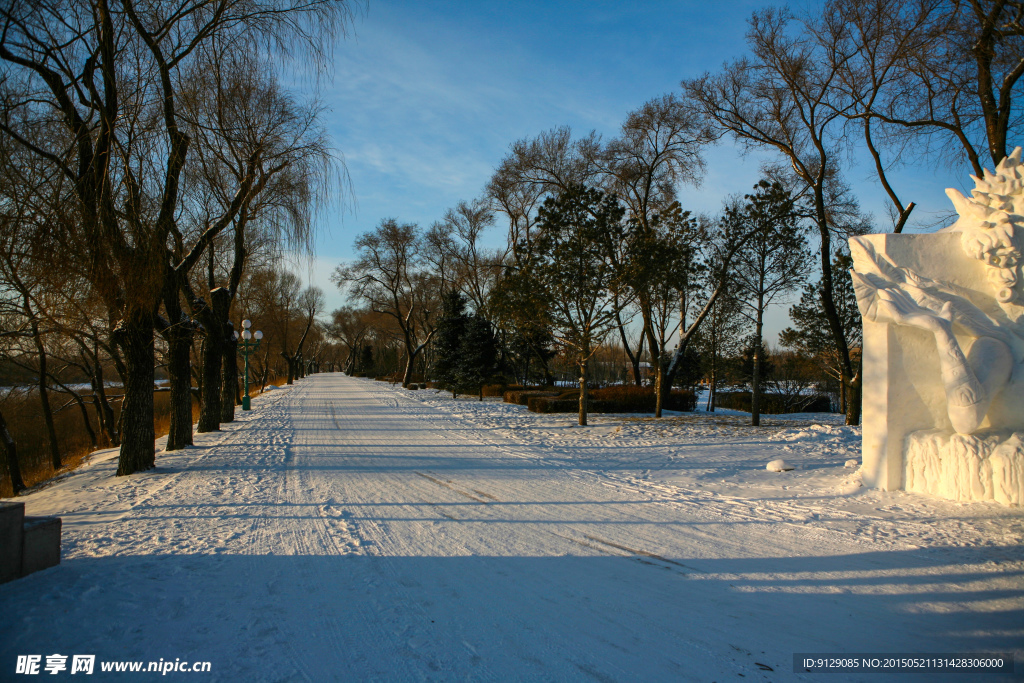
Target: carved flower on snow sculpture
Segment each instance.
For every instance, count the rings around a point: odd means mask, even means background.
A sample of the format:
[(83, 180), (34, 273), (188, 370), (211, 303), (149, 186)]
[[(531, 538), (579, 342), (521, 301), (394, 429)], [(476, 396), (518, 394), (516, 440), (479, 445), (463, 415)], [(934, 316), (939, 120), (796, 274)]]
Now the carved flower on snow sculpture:
[(943, 231), (960, 231), (962, 247), (968, 255), (989, 265), (988, 278), (994, 287), (996, 299), (1002, 304), (1024, 304), (1024, 294), (1021, 290), (1021, 260), (1022, 238), (1019, 224), (1024, 223), (1024, 167), (1021, 163), (1022, 149), (1018, 147), (998, 164), (994, 173), (984, 170), (982, 178), (971, 176), (975, 183), (971, 198), (967, 198), (954, 189), (945, 190), (959, 214), (958, 221)]

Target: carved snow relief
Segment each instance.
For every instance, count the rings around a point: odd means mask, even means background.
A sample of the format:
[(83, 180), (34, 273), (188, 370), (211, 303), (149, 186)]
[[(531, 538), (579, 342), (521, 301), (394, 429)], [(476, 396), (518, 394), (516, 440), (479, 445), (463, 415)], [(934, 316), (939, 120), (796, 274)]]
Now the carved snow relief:
[(907, 439), (905, 478), (905, 490), (934, 495), (958, 501), (992, 500), (1009, 505), (1020, 505), (1024, 496), (1024, 433), (1011, 434), (964, 435), (938, 430), (925, 430), (911, 433)]
[(1024, 479), (1024, 288), (1022, 249), (1024, 245), (1024, 168), (1019, 148), (976, 182), (971, 199), (947, 189), (960, 218), (951, 226), (931, 235), (870, 235), (849, 240), (854, 260), (853, 279), (864, 324), (864, 483), (888, 490), (903, 488), (958, 500), (995, 500), (1007, 504), (1022, 504)]

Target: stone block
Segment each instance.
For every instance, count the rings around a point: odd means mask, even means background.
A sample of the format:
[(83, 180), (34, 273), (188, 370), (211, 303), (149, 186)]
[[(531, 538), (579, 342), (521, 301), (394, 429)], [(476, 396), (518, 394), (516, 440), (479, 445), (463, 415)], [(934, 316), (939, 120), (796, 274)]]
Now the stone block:
[(21, 572), (22, 576), (47, 568), (58, 565), (60, 561), (60, 547), (62, 520), (58, 517), (26, 517), (24, 525), (22, 560)]
[(24, 504), (19, 502), (0, 502), (0, 584), (20, 577), (22, 558), (24, 511)]

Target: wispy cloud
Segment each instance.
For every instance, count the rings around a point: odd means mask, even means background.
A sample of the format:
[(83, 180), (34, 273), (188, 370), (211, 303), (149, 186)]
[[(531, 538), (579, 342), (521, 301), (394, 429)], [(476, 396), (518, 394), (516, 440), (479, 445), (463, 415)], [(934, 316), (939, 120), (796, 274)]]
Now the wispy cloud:
[[(745, 17), (764, 3), (759, 0), (736, 0), (725, 13), (715, 3), (654, 0), (633, 6), (607, 0), (586, 3), (532, 0), (512, 4), (451, 0), (426, 3), (414, 0), (375, 0), (352, 38), (337, 46), (333, 83), (323, 92), (323, 102), (330, 110), (328, 125), (346, 159), (358, 208), (355, 216), (330, 220), (330, 238), (323, 247), (332, 258), (350, 257), (354, 237), (389, 216), (426, 225), (442, 216), (445, 209), (480, 192), (512, 142), (558, 125), (570, 125), (580, 134), (593, 130), (612, 137), (627, 113), (649, 99), (677, 89), (681, 78), (696, 76), (744, 53)], [(728, 144), (709, 152), (708, 172), (700, 189), (682, 188), (682, 195), (694, 211), (716, 212), (726, 194), (748, 192), (759, 176), (760, 158), (741, 155)], [(864, 189), (863, 205), (878, 216), (884, 215), (878, 193), (862, 173), (849, 179)]]

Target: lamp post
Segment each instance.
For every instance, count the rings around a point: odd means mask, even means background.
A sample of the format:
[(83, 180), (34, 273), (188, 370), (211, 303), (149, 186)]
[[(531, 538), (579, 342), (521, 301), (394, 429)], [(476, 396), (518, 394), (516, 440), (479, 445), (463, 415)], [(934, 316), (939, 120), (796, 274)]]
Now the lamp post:
[[(254, 332), (250, 331), (251, 323), (248, 319), (242, 321), (243, 330), (241, 336), (242, 340), (238, 343), (239, 351), (244, 359), (244, 395), (242, 399), (242, 409), (246, 411), (250, 409), (250, 405), (248, 367), (248, 361), (249, 355), (259, 347), (263, 334), (258, 330)], [(238, 336), (236, 331), (234, 335), (237, 340)]]

